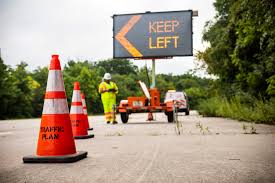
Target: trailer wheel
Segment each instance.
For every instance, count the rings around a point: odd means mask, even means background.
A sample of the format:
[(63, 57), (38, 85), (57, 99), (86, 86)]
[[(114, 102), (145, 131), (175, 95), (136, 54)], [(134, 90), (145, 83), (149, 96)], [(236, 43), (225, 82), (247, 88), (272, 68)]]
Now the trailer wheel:
[(120, 113), (121, 117), (121, 121), (124, 123), (127, 123), (128, 122), (129, 114), (127, 113)]
[(189, 109), (187, 109), (185, 113), (185, 115), (189, 115)]
[(175, 120), (174, 119), (173, 111), (169, 112), (167, 112), (167, 118), (169, 123), (171, 123)]

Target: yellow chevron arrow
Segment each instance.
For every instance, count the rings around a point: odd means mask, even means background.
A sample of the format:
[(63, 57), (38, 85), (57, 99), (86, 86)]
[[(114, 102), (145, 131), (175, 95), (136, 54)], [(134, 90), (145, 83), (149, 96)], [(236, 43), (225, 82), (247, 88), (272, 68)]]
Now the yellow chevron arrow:
[(135, 15), (130, 18), (130, 19), (122, 28), (116, 35), (115, 38), (133, 57), (142, 57), (143, 55), (125, 38), (125, 36), (138, 21), (140, 20), (141, 16), (142, 15)]

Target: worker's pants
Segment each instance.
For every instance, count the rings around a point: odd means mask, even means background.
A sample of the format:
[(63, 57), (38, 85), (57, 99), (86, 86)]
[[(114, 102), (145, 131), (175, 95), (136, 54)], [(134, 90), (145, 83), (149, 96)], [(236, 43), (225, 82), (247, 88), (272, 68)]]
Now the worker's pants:
[(115, 115), (113, 109), (113, 105), (115, 105), (115, 100), (103, 100), (102, 102), (103, 104), (105, 117), (106, 119), (106, 121), (110, 121), (111, 122), (115, 121)]

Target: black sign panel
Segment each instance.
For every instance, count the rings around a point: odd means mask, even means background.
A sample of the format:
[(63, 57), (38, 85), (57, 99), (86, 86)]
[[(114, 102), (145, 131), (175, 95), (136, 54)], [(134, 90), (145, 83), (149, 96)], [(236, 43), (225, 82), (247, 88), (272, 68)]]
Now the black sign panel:
[(114, 34), (113, 38), (114, 58), (147, 58), (160, 57), (183, 56), (193, 56), (192, 33), (192, 9), (187, 11), (162, 12), (152, 13), (133, 14), (117, 15), (113, 15)]

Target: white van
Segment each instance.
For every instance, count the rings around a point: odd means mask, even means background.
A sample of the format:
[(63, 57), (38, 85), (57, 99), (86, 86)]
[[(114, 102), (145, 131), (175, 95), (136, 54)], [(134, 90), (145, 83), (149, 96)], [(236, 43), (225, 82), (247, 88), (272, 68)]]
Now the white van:
[(189, 115), (189, 105), (188, 98), (185, 92), (181, 92), (173, 90), (168, 90), (168, 92), (166, 94), (165, 98), (164, 103), (170, 102), (172, 101), (177, 103), (178, 111), (179, 112), (185, 112), (185, 115)]

